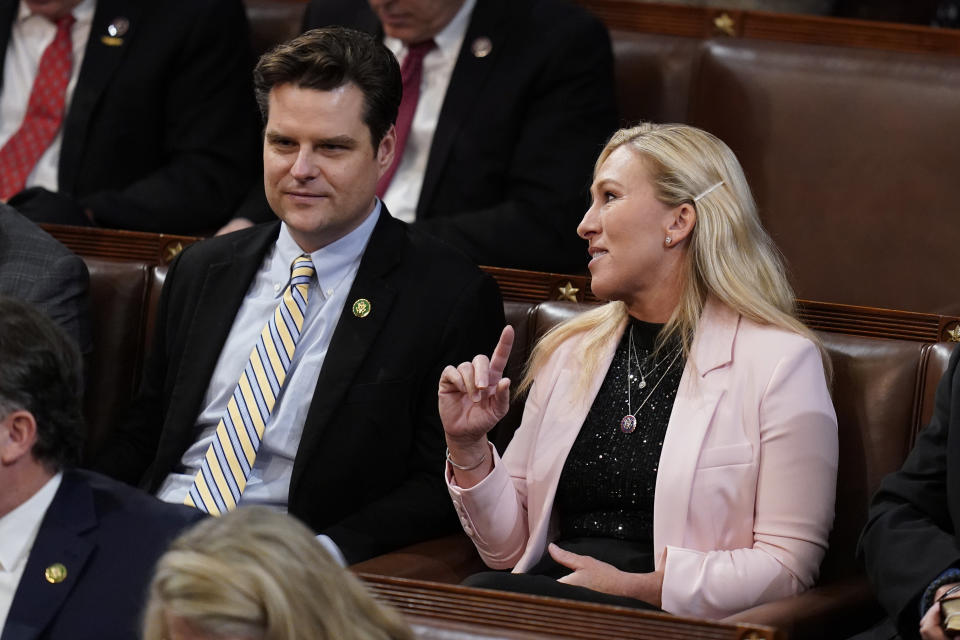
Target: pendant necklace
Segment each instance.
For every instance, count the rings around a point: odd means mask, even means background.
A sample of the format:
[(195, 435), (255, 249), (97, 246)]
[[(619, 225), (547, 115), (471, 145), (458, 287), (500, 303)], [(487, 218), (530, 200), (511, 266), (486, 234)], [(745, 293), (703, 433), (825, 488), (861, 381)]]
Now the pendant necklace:
[[(630, 375), (631, 357), (636, 361), (641, 380), (638, 387), (643, 390), (647, 385), (633, 342), (633, 324), (630, 325), (629, 336), (627, 374), (627, 403), (628, 413), (620, 420), (620, 430), (624, 433), (629, 434), (635, 431), (637, 424), (636, 416), (653, 394), (665, 377), (669, 373), (679, 356), (682, 347), (677, 348), (670, 363), (635, 411), (630, 411), (632, 405), (631, 394), (631, 380)], [(656, 369), (669, 355), (653, 365), (647, 375), (652, 375)]]

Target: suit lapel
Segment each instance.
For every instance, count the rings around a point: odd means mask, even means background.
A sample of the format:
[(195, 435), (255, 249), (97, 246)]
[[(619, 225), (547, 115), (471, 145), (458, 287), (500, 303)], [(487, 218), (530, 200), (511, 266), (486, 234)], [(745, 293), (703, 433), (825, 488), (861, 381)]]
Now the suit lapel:
[(0, 0), (0, 88), (2, 88), (3, 80), (2, 76), (5, 60), (5, 56), (15, 18), (16, 18), (19, 4), (16, 0)]
[[(276, 240), (281, 225), (277, 223), (265, 226), (251, 240), (248, 235), (243, 241), (235, 241), (232, 254), (222, 261), (210, 263), (204, 272), (195, 276), (204, 280), (196, 300), (183, 351), (184, 359), (178, 368), (166, 423), (177, 427), (178, 441), (173, 448), (178, 457), (191, 444), (195, 435), (192, 428), (201, 409), (200, 405), (234, 320), (253, 279), (263, 262), (264, 255)], [(193, 273), (181, 277), (194, 277)]]
[[(567, 458), (604, 380), (605, 375), (594, 376), (586, 390), (580, 392), (578, 388), (581, 361), (575, 355), (566, 359), (551, 392), (551, 400), (541, 421), (543, 429), (548, 430), (549, 436), (537, 440), (537, 453), (528, 477), (543, 478), (542, 482), (528, 482), (528, 503), (533, 512), (530, 520), (538, 524), (530, 536), (532, 542), (516, 565), (516, 571), (525, 571), (539, 561), (545, 550), (557, 488)], [(603, 351), (597, 365), (597, 371), (602, 372), (608, 371), (625, 328), (626, 322), (600, 347)]]
[[(358, 271), (335, 329), (319, 376), (306, 420), (292, 475), (290, 492), (291, 498), (309, 460), (315, 460), (314, 451), (319, 448), (324, 430), (339, 407), (357, 372), (365, 360), (372, 345), (388, 320), (397, 293), (388, 276), (399, 261), (407, 243), (404, 225), (391, 217), (384, 206), (361, 260)], [(371, 311), (366, 317), (358, 317), (353, 313), (352, 304), (360, 298), (370, 301)]]
[[(58, 169), (59, 190), (70, 194), (74, 189), (89, 122), (102, 94), (137, 34), (139, 17), (143, 2), (130, 2), (126, 0), (98, 0), (80, 72), (63, 128), (63, 139)], [(107, 31), (109, 25), (117, 18), (125, 18), (129, 24), (127, 32), (120, 37), (110, 38)]]
[[(65, 472), (61, 485), (44, 517), (13, 600), (2, 639), (31, 640), (38, 637), (60, 611), (67, 597), (78, 582), (86, 564), (95, 547), (83, 534), (95, 528), (97, 524), (91, 489), (69, 472)], [(62, 582), (50, 583), (45, 576), (46, 568), (58, 563), (66, 567), (66, 577)]]
[(662, 447), (654, 496), (654, 546), (656, 566), (660, 569), (664, 551), (667, 545), (679, 546), (683, 544), (693, 481), (704, 439), (719, 402), (725, 391), (718, 370), (727, 367), (732, 361), (732, 353), (739, 320), (739, 314), (709, 297), (704, 308), (691, 356), (684, 369)]
[[(430, 152), (417, 207), (417, 219), (427, 215), (448, 157), (463, 122), (475, 107), (478, 95), (484, 87), (486, 79), (502, 55), (509, 27), (503, 23), (507, 21), (508, 0), (480, 0), (475, 5), (441, 109)], [(488, 56), (476, 57), (472, 50), (472, 43), (480, 37), (490, 39), (492, 47)]]

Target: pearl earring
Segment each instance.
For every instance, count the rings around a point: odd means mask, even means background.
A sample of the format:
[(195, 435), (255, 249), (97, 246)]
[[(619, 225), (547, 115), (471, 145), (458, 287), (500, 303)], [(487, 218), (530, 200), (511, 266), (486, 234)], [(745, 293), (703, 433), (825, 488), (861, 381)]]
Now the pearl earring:
[(665, 240), (665, 244), (668, 246), (672, 243), (672, 239), (670, 236), (666, 236)]

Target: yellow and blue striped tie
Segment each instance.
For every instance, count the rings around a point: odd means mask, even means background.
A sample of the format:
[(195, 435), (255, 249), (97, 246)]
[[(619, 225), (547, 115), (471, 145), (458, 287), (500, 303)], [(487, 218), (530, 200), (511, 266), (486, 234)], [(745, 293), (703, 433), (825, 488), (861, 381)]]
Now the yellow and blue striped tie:
[(302, 254), (294, 260), (291, 269), (291, 278), (280, 303), (263, 329), (227, 406), (227, 410), (217, 425), (214, 440), (208, 449), (184, 503), (216, 516), (235, 509), (247, 482), (267, 423), (285, 381), (302, 328), (308, 300), (308, 288), (315, 275), (315, 268), (308, 254)]

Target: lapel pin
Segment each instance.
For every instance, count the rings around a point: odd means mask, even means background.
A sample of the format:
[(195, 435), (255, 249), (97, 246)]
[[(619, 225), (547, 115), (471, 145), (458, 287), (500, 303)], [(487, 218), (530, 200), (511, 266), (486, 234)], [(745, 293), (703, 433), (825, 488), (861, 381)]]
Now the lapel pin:
[(355, 301), (352, 306), (352, 311), (355, 316), (359, 318), (365, 318), (370, 314), (372, 307), (370, 301), (364, 298), (360, 298)]
[(130, 24), (128, 19), (123, 17), (116, 17), (107, 28), (108, 35), (112, 37), (121, 37), (126, 34), (129, 28)]
[(101, 37), (101, 42), (106, 45), (116, 47), (122, 45), (123, 41), (122, 36), (126, 34), (129, 29), (130, 24), (128, 19), (124, 17), (116, 17), (107, 27), (107, 35)]
[(67, 568), (61, 563), (56, 563), (46, 568), (44, 573), (46, 581), (52, 584), (62, 583), (67, 578)]
[(493, 45), (491, 40), (487, 37), (481, 36), (474, 40), (471, 45), (471, 50), (474, 56), (478, 58), (486, 58), (492, 51)]

